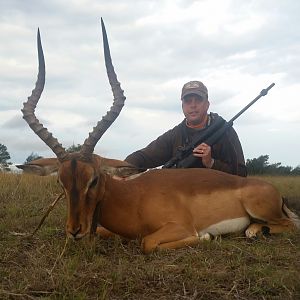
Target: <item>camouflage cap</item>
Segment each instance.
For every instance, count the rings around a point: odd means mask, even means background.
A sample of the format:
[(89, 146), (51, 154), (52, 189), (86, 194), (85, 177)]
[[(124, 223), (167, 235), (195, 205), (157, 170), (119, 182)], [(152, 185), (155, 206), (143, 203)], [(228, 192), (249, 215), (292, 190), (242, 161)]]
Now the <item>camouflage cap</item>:
[(185, 83), (182, 89), (181, 98), (182, 99), (186, 96), (191, 94), (195, 94), (200, 96), (201, 97), (207, 98), (208, 96), (208, 92), (207, 88), (202, 82), (198, 81), (192, 81)]

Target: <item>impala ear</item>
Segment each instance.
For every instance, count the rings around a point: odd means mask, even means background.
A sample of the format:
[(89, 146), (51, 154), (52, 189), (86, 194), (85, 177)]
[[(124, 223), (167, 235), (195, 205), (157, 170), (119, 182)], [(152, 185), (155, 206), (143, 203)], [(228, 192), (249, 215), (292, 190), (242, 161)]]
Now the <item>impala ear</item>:
[(136, 168), (138, 167), (132, 166), (121, 166), (116, 168), (116, 176), (123, 177), (125, 178), (130, 176), (135, 175), (142, 173), (146, 171), (146, 169)]
[(100, 160), (100, 169), (102, 172), (107, 174), (113, 177), (113, 176), (117, 177), (124, 178), (146, 171), (146, 169), (141, 169), (134, 166), (125, 161), (115, 159), (111, 159), (103, 157), (101, 157)]
[(111, 166), (105, 165), (101, 167), (101, 171), (113, 177), (126, 178), (130, 176), (135, 175), (141, 173), (145, 171), (145, 169), (141, 169), (134, 166)]
[(57, 158), (42, 158), (40, 159), (34, 160), (26, 164), (20, 165), (16, 165), (17, 168), (22, 169), (25, 173), (36, 174), (34, 175), (44, 176), (49, 175), (58, 171), (59, 166), (59, 162)]

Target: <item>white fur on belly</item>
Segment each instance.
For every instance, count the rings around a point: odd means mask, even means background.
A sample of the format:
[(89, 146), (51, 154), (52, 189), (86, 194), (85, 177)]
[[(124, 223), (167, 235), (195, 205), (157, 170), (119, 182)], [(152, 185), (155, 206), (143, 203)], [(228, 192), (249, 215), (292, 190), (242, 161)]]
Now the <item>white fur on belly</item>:
[(226, 220), (225, 220), (210, 226), (205, 229), (200, 231), (199, 234), (200, 236), (206, 233), (209, 233), (213, 235), (220, 235), (230, 233), (239, 232), (245, 230), (246, 228), (250, 223), (250, 219), (247, 217), (243, 217), (234, 219)]

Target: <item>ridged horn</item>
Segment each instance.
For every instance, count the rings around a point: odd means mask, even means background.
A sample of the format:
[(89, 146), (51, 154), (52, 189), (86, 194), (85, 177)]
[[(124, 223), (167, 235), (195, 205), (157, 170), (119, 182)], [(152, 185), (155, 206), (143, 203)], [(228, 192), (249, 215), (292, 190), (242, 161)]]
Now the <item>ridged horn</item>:
[(121, 89), (120, 84), (117, 79), (117, 76), (114, 70), (112, 63), (108, 41), (104, 23), (101, 17), (101, 23), (103, 39), (104, 54), (107, 73), (110, 85), (111, 85), (113, 96), (114, 97), (113, 104), (110, 109), (105, 116), (102, 117), (102, 118), (93, 129), (93, 131), (89, 133), (89, 137), (85, 140), (81, 150), (82, 155), (85, 157), (89, 156), (92, 154), (97, 143), (102, 136), (115, 120), (118, 116), (122, 109), (126, 98), (124, 95), (124, 91)]
[(44, 88), (45, 82), (45, 63), (43, 51), (41, 41), (40, 32), (38, 28), (37, 36), (37, 40), (38, 58), (39, 68), (37, 81), (30, 97), (29, 96), (27, 102), (23, 103), (23, 110), (22, 108), (23, 117), (30, 127), (41, 139), (43, 141), (47, 144), (56, 155), (60, 161), (64, 160), (68, 155), (66, 151), (58, 141), (39, 121), (36, 117), (34, 112), (36, 107)]

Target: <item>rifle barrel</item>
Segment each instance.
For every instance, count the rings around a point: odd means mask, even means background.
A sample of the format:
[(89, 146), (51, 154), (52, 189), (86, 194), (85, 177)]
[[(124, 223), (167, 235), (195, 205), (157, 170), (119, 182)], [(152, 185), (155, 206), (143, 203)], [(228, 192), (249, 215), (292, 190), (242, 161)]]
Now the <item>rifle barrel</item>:
[(238, 113), (229, 121), (227, 122), (229, 123), (233, 123), (234, 121), (235, 120), (251, 106), (259, 99), (263, 96), (267, 95), (268, 91), (276, 84), (274, 83), (273, 83), (265, 89), (262, 90), (258, 96), (254, 99)]

